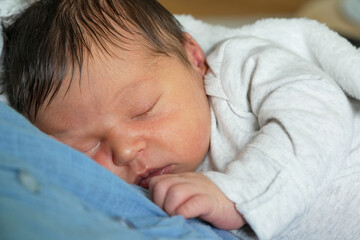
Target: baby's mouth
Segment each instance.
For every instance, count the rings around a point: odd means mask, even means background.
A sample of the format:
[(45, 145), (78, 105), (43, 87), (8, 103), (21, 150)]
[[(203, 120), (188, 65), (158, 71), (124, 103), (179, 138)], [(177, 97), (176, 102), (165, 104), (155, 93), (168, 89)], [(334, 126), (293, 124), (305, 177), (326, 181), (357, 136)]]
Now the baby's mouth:
[(173, 169), (172, 165), (168, 165), (168, 166), (162, 168), (154, 169), (150, 170), (143, 174), (138, 176), (136, 179), (135, 184), (139, 186), (147, 189), (149, 188), (149, 184), (152, 177), (158, 176), (171, 173), (172, 169)]

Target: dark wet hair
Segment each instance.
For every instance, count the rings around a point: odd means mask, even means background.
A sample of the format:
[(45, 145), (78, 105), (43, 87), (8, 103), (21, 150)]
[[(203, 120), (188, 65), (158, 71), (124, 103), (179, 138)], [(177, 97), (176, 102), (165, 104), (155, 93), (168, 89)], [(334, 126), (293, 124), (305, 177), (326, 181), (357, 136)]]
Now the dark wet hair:
[(180, 25), (174, 16), (170, 13), (155, 0), (38, 0), (17, 16), (15, 21), (8, 26), (3, 26), (4, 46), (1, 59), (3, 66), (0, 84), (7, 97), (10, 105), (31, 120), (34, 120), (39, 109), (47, 100), (49, 104), (59, 89), (66, 74), (74, 74), (74, 69), (81, 69), (85, 55), (90, 54), (93, 46), (100, 48), (103, 52), (111, 54), (106, 47), (112, 44), (126, 49), (126, 37), (119, 28), (135, 36), (140, 36), (145, 39), (149, 49), (154, 53), (178, 56), (182, 61), (186, 62), (186, 55), (181, 43), (186, 40)]

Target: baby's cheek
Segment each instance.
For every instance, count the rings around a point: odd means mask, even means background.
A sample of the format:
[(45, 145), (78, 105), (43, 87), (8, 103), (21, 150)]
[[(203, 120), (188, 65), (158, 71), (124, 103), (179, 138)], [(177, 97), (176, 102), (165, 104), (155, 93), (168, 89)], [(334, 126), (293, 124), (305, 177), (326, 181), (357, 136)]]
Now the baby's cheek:
[(208, 151), (210, 142), (210, 124), (207, 122), (199, 122), (198, 126), (197, 127), (197, 131), (195, 131), (195, 135), (194, 137), (196, 144), (197, 151), (201, 152), (201, 154), (205, 154)]
[(113, 163), (111, 154), (108, 153), (108, 151), (104, 151), (104, 150), (105, 149), (101, 148), (92, 156), (90, 156), (93, 160), (102, 166), (110, 171), (115, 173), (114, 170), (114, 163)]

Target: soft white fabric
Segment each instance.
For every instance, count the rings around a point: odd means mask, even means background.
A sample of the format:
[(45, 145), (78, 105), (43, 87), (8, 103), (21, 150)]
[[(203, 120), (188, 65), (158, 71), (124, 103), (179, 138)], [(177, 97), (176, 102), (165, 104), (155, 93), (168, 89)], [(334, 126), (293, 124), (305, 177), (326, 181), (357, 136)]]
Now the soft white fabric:
[[(359, 99), (360, 53), (345, 40), (316, 22), (303, 19), (286, 20), (276, 19), (264, 20), (252, 25), (233, 30), (204, 24), (189, 17), (179, 17), (181, 22), (209, 54), (208, 61), (211, 70), (206, 77), (205, 86), (210, 99), (212, 114), (211, 145), (209, 154), (199, 169), (217, 184), (227, 197), (236, 203), (237, 208), (244, 216), (260, 239), (356, 239), (360, 233), (360, 132), (360, 119), (359, 102), (348, 99), (342, 90)], [(215, 44), (234, 36), (240, 36), (224, 42), (213, 49)], [(242, 229), (236, 233), (242, 237), (247, 236)]]
[(272, 41), (277, 44), (291, 51), (321, 67), (328, 74), (337, 81), (340, 86), (349, 94), (356, 97), (360, 97), (360, 66), (359, 68), (360, 57), (359, 50), (352, 46), (348, 41), (329, 29), (324, 25), (313, 20), (303, 19), (268, 19), (260, 20), (254, 24), (241, 27), (236, 29), (232, 29), (220, 26), (214, 26), (195, 19), (193, 17), (185, 15), (180, 15), (176, 17), (183, 25), (186, 31), (190, 33), (199, 43), (207, 54), (215, 44), (225, 39), (239, 35), (254, 36)]
[(240, 38), (227, 41), (208, 56), (208, 62), (213, 72), (206, 76), (205, 86), (210, 99), (212, 112), (211, 150), (208, 158), (204, 162), (204, 167), (215, 171), (205, 173), (236, 205), (237, 209), (241, 212), (257, 234), (262, 239), (269, 239), (280, 233), (294, 219), (305, 212), (319, 193), (331, 182), (347, 160), (352, 143), (353, 129), (353, 113), (349, 102), (341, 89), (319, 69), (313, 65), (273, 45), (254, 38)]

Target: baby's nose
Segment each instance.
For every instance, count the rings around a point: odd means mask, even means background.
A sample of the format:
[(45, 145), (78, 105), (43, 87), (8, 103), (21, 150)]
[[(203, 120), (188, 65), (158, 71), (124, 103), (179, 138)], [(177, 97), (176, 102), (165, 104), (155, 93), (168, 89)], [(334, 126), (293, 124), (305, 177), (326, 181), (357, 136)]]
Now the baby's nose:
[(137, 158), (141, 152), (145, 150), (147, 148), (147, 144), (146, 141), (140, 138), (134, 137), (118, 136), (113, 142), (112, 146), (112, 150), (113, 160), (114, 164), (118, 166), (121, 165), (128, 164)]

